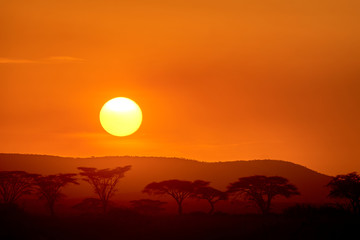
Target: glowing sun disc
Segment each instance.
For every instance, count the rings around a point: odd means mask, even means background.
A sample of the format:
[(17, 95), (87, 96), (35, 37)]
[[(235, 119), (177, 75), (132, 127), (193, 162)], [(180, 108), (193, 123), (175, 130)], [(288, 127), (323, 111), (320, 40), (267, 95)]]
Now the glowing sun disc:
[(103, 128), (109, 133), (116, 136), (127, 136), (132, 134), (138, 130), (142, 122), (142, 112), (139, 106), (132, 100), (128, 98), (122, 97), (118, 97), (112, 99), (105, 103), (100, 112), (100, 122)]

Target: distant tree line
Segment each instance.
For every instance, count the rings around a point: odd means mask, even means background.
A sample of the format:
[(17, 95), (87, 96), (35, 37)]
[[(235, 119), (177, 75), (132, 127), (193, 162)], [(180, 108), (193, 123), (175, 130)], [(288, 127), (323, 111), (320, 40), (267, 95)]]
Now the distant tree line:
[[(178, 214), (183, 214), (183, 202), (190, 198), (202, 199), (209, 203), (209, 214), (213, 214), (215, 210), (215, 204), (220, 201), (241, 198), (253, 203), (264, 214), (270, 213), (272, 200), (277, 197), (283, 197), (288, 198), (300, 194), (296, 186), (292, 184), (285, 178), (278, 176), (272, 176), (254, 175), (256, 176), (242, 177), (236, 181), (229, 184), (226, 191), (219, 190), (210, 186), (210, 182), (201, 180), (190, 181), (173, 179), (150, 183), (144, 187), (143, 192), (152, 195), (168, 195), (176, 201), (178, 208)], [(79, 184), (76, 173), (58, 174), (45, 176), (38, 174), (33, 174), (22, 171), (0, 171), (0, 200), (2, 204), (15, 204), (17, 200), (25, 195), (32, 194), (36, 194), (39, 198), (44, 201), (51, 215), (55, 216), (54, 206), (63, 196), (62, 191), (64, 187), (70, 184)], [(98, 198), (88, 198), (73, 207), (79, 209), (101, 209), (105, 213), (108, 209), (110, 200), (117, 190), (117, 185), (120, 179), (124, 177), (126, 172), (130, 170), (132, 166), (125, 166), (112, 169), (100, 169), (85, 167), (78, 167), (82, 180), (90, 184)], [(330, 190), (329, 197), (343, 199), (347, 200), (352, 211), (357, 214), (360, 214), (360, 177), (356, 172), (343, 175), (338, 175), (331, 180), (327, 185)], [(148, 199), (141, 199), (129, 202), (140, 212), (146, 214), (151, 214), (163, 210), (163, 206), (166, 202)]]

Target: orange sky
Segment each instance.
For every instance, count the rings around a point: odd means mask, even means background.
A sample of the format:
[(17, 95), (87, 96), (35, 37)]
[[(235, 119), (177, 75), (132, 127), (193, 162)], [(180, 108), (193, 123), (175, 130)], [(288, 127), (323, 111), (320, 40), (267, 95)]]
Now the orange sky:
[[(206, 161), (271, 158), (291, 161), (328, 174), (337, 174), (360, 170), (360, 109), (360, 49), (359, 14), (360, 2), (356, 0), (340, 1), (321, 0), (237, 1), (179, 1), (164, 1), (66, 0), (0, 1), (0, 22), (1, 26), (0, 49), (0, 110), (0, 152), (40, 153), (67, 156), (137, 155), (176, 156)], [(139, 104), (143, 112), (143, 125), (134, 135), (123, 138), (111, 136), (100, 127), (98, 115), (103, 104), (110, 99), (119, 96), (131, 98)]]

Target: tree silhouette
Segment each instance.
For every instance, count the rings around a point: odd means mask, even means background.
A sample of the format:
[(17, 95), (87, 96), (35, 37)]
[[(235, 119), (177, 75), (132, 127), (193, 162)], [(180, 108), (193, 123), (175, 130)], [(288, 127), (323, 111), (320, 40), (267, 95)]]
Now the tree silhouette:
[(155, 214), (159, 212), (164, 210), (164, 208), (162, 206), (166, 204), (168, 202), (158, 201), (160, 200), (143, 199), (139, 199), (141, 200), (136, 200), (130, 201), (131, 204), (136, 211), (141, 213), (144, 214)]
[(2, 203), (12, 204), (16, 202), (19, 198), (26, 194), (30, 194), (33, 189), (34, 178), (39, 175), (35, 174), (30, 174), (24, 171), (0, 171), (0, 194)]
[(329, 197), (334, 198), (347, 199), (350, 203), (352, 209), (354, 213), (359, 214), (360, 212), (360, 176), (355, 172), (354, 172), (344, 175), (338, 175), (333, 178), (327, 185), (330, 189)]
[(274, 176), (269, 177), (260, 175), (254, 175), (256, 176), (245, 177), (239, 178), (238, 181), (231, 183), (228, 187), (228, 192), (231, 193), (243, 195), (249, 200), (255, 203), (258, 208), (260, 209), (263, 214), (269, 213), (272, 199), (277, 196), (283, 196), (288, 198), (294, 195), (298, 195), (300, 194), (295, 186), (291, 184), (289, 184), (287, 179), (282, 177)]
[(71, 183), (76, 184), (78, 184), (75, 177), (78, 174), (74, 174), (68, 173), (70, 174), (62, 174), (43, 176), (39, 176), (35, 178), (35, 185), (36, 185), (41, 199), (45, 199), (48, 207), (50, 211), (51, 216), (55, 216), (55, 213), (54, 208), (55, 204), (60, 198), (64, 196), (61, 192), (62, 188)]
[(124, 167), (119, 167), (112, 169), (101, 169), (99, 170), (95, 168), (81, 167), (77, 167), (81, 171), (80, 175), (84, 177), (83, 180), (89, 183), (93, 187), (94, 191), (99, 197), (102, 203), (103, 210), (104, 214), (107, 211), (109, 200), (114, 194), (117, 191), (116, 186), (120, 178), (124, 178), (124, 173), (130, 170), (132, 166), (126, 166)]
[(159, 182), (153, 182), (149, 184), (144, 188), (143, 192), (145, 193), (159, 195), (165, 195), (165, 194), (169, 195), (175, 199), (178, 205), (178, 212), (180, 216), (182, 213), (182, 204), (185, 199), (189, 197), (194, 196), (194, 194), (197, 188), (203, 187), (208, 185), (210, 183), (201, 180), (197, 180), (193, 182), (181, 180), (174, 179), (172, 180), (167, 180)]
[(227, 200), (227, 196), (228, 194), (226, 193), (209, 186), (203, 186), (205, 187), (201, 187), (195, 190), (194, 196), (200, 199), (203, 199), (208, 201), (210, 205), (211, 208), (210, 209), (209, 214), (212, 214), (214, 211), (214, 204), (220, 200)]

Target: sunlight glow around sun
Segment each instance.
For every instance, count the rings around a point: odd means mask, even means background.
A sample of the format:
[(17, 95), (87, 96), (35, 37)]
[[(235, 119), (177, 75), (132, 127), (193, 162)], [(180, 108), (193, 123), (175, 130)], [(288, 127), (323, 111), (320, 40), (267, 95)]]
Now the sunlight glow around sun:
[(100, 122), (103, 128), (109, 133), (115, 136), (127, 136), (132, 134), (138, 130), (142, 122), (142, 112), (139, 106), (135, 102), (128, 98), (122, 97), (118, 97), (112, 99), (105, 103), (100, 112)]

